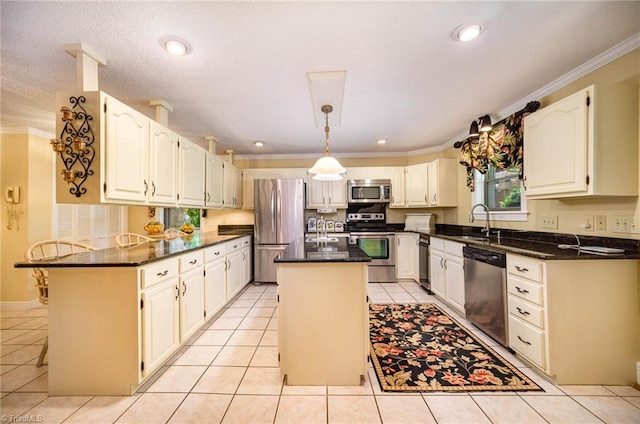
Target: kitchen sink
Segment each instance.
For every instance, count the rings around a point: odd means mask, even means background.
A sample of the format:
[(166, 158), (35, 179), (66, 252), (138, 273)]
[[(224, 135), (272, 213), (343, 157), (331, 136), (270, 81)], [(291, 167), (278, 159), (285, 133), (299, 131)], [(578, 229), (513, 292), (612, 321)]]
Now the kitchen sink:
[(485, 236), (466, 235), (462, 235), (460, 236), (455, 236), (462, 239), (469, 240), (480, 240), (489, 241), (489, 239)]
[(340, 238), (336, 237), (307, 237), (304, 242), (338, 242)]

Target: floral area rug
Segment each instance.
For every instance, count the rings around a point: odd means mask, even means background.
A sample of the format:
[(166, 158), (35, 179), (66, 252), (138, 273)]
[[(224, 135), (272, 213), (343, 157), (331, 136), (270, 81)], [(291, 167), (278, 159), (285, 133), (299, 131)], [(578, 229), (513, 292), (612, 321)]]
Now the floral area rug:
[(370, 324), (371, 358), (383, 391), (398, 392), (465, 391), (543, 391), (542, 389), (446, 313), (435, 304), (370, 304)]

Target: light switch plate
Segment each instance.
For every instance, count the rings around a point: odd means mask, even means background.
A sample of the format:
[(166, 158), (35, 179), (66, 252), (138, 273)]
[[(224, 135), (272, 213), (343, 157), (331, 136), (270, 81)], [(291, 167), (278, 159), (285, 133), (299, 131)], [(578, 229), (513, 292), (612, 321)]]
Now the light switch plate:
[(541, 227), (543, 228), (556, 229), (558, 228), (558, 216), (556, 215), (542, 215), (542, 223)]

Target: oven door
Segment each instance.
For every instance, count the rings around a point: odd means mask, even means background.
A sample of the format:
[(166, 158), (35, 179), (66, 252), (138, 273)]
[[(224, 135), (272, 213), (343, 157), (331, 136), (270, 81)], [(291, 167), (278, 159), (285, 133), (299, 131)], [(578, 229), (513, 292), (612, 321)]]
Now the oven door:
[(395, 237), (394, 233), (357, 233), (351, 232), (351, 243), (356, 244), (369, 256), (372, 258), (371, 265), (384, 265), (395, 266), (395, 245), (394, 241)]

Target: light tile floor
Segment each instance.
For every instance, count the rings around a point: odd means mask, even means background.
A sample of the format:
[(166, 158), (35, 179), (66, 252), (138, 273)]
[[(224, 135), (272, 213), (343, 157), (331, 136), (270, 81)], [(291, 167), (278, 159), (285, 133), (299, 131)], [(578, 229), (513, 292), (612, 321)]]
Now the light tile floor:
[(640, 423), (640, 392), (631, 387), (613, 386), (557, 386), (547, 381), (514, 356), (475, 329), (468, 321), (411, 282), (370, 285), (370, 298), (373, 303), (435, 302), (541, 386), (546, 392), (389, 394), (382, 392), (371, 368), (364, 385), (351, 387), (299, 387), (283, 385), (277, 365), (276, 285), (248, 285), (243, 292), (193, 337), (134, 396), (83, 396), (47, 397), (47, 365), (36, 369), (35, 364), (47, 331), (47, 309), (43, 307), (27, 311), (2, 311), (0, 315), (0, 422), (101, 423), (404, 423)]

